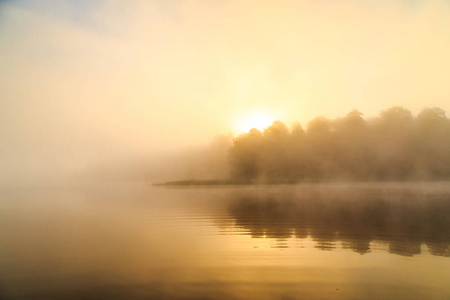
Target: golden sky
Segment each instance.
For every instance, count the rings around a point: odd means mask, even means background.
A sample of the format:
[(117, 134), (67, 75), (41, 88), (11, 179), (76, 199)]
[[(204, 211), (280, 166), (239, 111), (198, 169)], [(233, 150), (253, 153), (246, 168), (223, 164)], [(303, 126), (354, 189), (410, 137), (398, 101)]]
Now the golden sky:
[(102, 158), (142, 154), (206, 143), (217, 134), (239, 133), (240, 124), (257, 112), (279, 119), (289, 124), (298, 120), (304, 125), (311, 119), (320, 115), (331, 117), (342, 116), (353, 109), (358, 109), (368, 117), (377, 115), (379, 111), (395, 105), (405, 106), (415, 114), (426, 106), (438, 106), (450, 113), (450, 2), (443, 0), (370, 0), (366, 1), (300, 0), (257, 1), (243, 0), (201, 1), (193, 0), (127, 1), (111, 0), (99, 1), (51, 0), (9, 0), (0, 2), (0, 120), (1, 150), (0, 167), (20, 173), (48, 166), (49, 161), (62, 168), (69, 168)]

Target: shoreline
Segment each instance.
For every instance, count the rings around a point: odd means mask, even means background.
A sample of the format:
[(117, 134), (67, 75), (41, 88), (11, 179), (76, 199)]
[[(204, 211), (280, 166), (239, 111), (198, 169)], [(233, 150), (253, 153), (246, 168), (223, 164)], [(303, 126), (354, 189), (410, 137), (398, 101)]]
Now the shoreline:
[(356, 184), (354, 183), (363, 184), (396, 184), (401, 183), (405, 184), (412, 183), (410, 184), (429, 183), (443, 183), (447, 184), (450, 182), (447, 178), (442, 180), (396, 180), (378, 181), (374, 180), (362, 181), (335, 181), (331, 180), (325, 181), (310, 181), (312, 180), (304, 181), (251, 181), (229, 180), (183, 180), (171, 181), (156, 183), (152, 183), (152, 186), (184, 187), (193, 186), (256, 186), (283, 185), (311, 184)]

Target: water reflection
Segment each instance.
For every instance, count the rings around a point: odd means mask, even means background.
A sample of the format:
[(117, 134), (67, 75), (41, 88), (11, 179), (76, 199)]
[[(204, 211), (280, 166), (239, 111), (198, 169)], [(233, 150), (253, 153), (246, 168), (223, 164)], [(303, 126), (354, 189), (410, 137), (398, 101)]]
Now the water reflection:
[(363, 254), (371, 252), (372, 242), (387, 243), (389, 253), (411, 256), (421, 253), (422, 243), (427, 246), (432, 255), (450, 257), (450, 199), (447, 193), (433, 194), (422, 191), (368, 190), (332, 189), (317, 190), (304, 190), (297, 193), (282, 192), (267, 194), (257, 192), (238, 195), (228, 204), (228, 210), (235, 222), (233, 227), (249, 234), (254, 238), (268, 238), (277, 240), (275, 247), (288, 247), (286, 241), (292, 238), (303, 239), (310, 237), (315, 243), (315, 247), (322, 250), (331, 250), (338, 247), (339, 241), (344, 248)]
[[(448, 283), (450, 271), (449, 249), (450, 187), (442, 189), (433, 186), (429, 189), (369, 187), (290, 186), (159, 189), (138, 185), (109, 186), (20, 191), (0, 191), (0, 299), (271, 299), (447, 299), (450, 294)], [(363, 254), (373, 252), (369, 255), (358, 255), (350, 250)], [(407, 258), (389, 253), (413, 256)]]

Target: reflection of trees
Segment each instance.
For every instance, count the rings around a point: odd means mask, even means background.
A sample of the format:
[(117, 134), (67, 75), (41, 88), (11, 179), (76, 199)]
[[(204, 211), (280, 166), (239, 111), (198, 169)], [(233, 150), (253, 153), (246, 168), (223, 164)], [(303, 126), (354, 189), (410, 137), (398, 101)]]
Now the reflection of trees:
[(337, 242), (341, 242), (343, 248), (347, 248), (362, 254), (370, 252), (371, 242), (375, 240), (389, 243), (389, 252), (402, 255), (410, 256), (421, 253), (421, 245), (426, 243), (432, 255), (450, 256), (450, 199), (448, 194), (438, 196), (419, 193), (392, 192), (388, 193), (378, 192), (334, 192), (328, 195), (324, 193), (310, 192), (297, 195), (277, 195), (267, 196), (249, 195), (235, 199), (229, 206), (229, 211), (235, 220), (235, 226), (243, 229), (256, 239), (262, 237), (285, 240), (292, 237), (301, 238), (310, 237), (316, 243), (315, 247), (325, 250), (330, 250), (334, 248)]
[(232, 168), (232, 178), (244, 181), (291, 182), (324, 180), (340, 178), (355, 180), (376, 180), (435, 179), (450, 178), (450, 121), (445, 115), (445, 111), (439, 108), (425, 108), (415, 118), (408, 109), (401, 107), (392, 107), (380, 113), (379, 117), (366, 121), (358, 110), (353, 110), (344, 117), (331, 120), (321, 117), (316, 118), (307, 124), (306, 131), (297, 123), (290, 131), (283, 122), (277, 121), (262, 131), (254, 129), (236, 138), (229, 152), (230, 163)]

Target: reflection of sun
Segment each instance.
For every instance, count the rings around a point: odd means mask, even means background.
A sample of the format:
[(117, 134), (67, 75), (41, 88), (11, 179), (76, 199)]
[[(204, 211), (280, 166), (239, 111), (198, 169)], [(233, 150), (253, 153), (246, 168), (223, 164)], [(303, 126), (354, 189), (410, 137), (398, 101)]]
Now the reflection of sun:
[(273, 116), (267, 113), (263, 112), (257, 112), (259, 113), (254, 113), (243, 120), (239, 122), (238, 121), (237, 128), (242, 132), (248, 132), (250, 129), (255, 128), (259, 130), (264, 130), (262, 129), (266, 128), (272, 124), (274, 120), (275, 120)]

